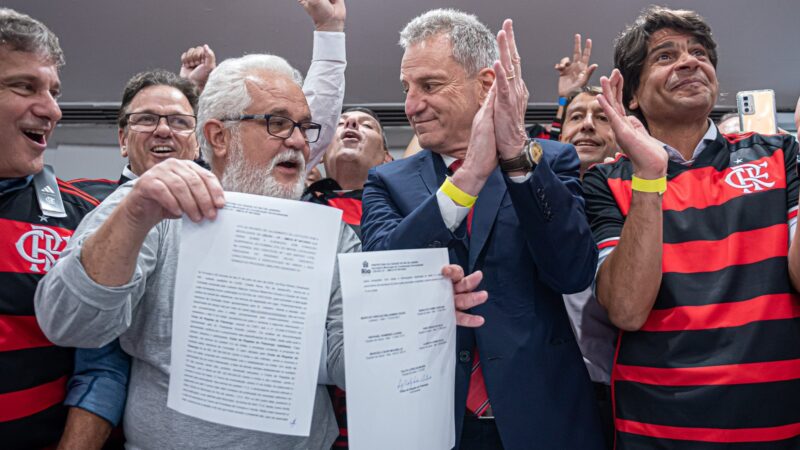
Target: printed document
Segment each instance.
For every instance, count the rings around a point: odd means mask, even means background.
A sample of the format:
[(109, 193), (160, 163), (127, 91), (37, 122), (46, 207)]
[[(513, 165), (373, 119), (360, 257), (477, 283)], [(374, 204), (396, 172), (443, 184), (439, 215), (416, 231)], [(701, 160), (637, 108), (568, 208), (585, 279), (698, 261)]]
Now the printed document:
[(167, 406), (184, 414), (220, 424), (273, 433), (304, 436), (309, 435), (341, 218), (341, 211), (310, 203), (246, 194), (226, 192), (226, 204), (215, 221), (196, 223), (183, 218), (173, 315), (171, 371)]
[(447, 249), (433, 249), (339, 254), (339, 264), (343, 302), (347, 396), (348, 440), (352, 450), (409, 449), (447, 450), (456, 445), (453, 416), (456, 330), (452, 282), (441, 275), (442, 268), (449, 263)]

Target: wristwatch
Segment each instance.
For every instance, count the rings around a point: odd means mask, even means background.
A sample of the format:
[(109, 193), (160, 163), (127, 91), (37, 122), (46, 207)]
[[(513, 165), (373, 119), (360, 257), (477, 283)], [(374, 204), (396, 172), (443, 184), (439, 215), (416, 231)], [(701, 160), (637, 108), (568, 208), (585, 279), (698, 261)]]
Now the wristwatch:
[(539, 161), (542, 155), (542, 149), (540, 144), (532, 139), (528, 139), (525, 144), (519, 156), (507, 160), (499, 159), (499, 165), (502, 171), (506, 173), (520, 171), (529, 172), (534, 169), (536, 165)]

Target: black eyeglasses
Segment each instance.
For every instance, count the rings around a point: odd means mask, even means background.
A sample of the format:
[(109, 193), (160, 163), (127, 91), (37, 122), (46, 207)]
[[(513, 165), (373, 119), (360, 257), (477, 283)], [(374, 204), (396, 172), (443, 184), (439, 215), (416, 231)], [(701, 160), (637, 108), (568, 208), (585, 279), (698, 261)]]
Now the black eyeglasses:
[(287, 140), (293, 133), (295, 128), (299, 129), (306, 142), (314, 144), (319, 138), (322, 125), (310, 121), (296, 122), (289, 118), (277, 115), (267, 114), (244, 114), (237, 117), (222, 119), (224, 121), (261, 120), (265, 120), (267, 125), (267, 131), (270, 135)]
[(142, 132), (153, 132), (158, 126), (162, 118), (165, 118), (168, 126), (173, 132), (180, 134), (190, 134), (195, 131), (196, 123), (196, 118), (194, 115), (176, 114), (162, 115), (151, 113), (129, 113), (125, 115), (127, 123), (131, 130)]

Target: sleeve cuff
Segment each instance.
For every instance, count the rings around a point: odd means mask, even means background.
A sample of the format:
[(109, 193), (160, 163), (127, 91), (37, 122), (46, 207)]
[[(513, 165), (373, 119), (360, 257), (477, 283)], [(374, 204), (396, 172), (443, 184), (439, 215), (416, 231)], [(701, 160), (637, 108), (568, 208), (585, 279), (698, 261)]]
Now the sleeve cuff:
[(331, 60), (345, 62), (346, 56), (345, 33), (341, 32), (314, 31), (314, 38), (312, 58), (313, 61), (322, 60)]
[(437, 202), (445, 225), (451, 232), (455, 231), (461, 223), (468, 215), (470, 208), (457, 205), (451, 198), (440, 189), (436, 193)]
[(80, 259), (80, 251), (71, 256), (75, 258), (75, 264), (64, 264), (63, 280), (72, 280), (68, 284), (70, 290), (77, 294), (83, 302), (91, 306), (100, 310), (111, 310), (118, 309), (126, 300), (126, 295), (119, 295), (129, 293), (140, 283), (143, 276), (141, 270), (137, 265), (130, 281), (122, 286), (109, 287), (99, 284), (90, 278), (86, 272)]
[(68, 406), (81, 408), (106, 420), (114, 426), (118, 425), (122, 417), (125, 405), (127, 387), (111, 379), (91, 376), (73, 376), (69, 383), (68, 392), (64, 404)]
[(524, 175), (516, 176), (509, 176), (508, 178), (513, 182), (518, 184), (523, 183), (527, 181), (532, 177), (533, 171), (530, 171)]

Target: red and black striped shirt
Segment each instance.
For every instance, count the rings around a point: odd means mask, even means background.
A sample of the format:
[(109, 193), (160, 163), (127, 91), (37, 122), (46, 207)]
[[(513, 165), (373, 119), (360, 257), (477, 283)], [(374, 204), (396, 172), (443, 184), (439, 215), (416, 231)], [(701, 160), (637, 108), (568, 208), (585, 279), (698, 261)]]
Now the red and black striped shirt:
[[(797, 214), (799, 180), (795, 171), (798, 143), (789, 135), (766, 136), (748, 134), (717, 136), (689, 167), (670, 161), (668, 168), (668, 189), (662, 198), (663, 227), (662, 282), (653, 308), (644, 326), (636, 332), (620, 332), (612, 376), (617, 449), (652, 448), (675, 449), (800, 449), (800, 298), (791, 286), (788, 273), (789, 223)], [(632, 164), (624, 156), (613, 163), (596, 165), (584, 177), (586, 208), (596, 241), (605, 249), (616, 245), (630, 207)]]
[(58, 184), (67, 214), (66, 219), (42, 216), (32, 182), (23, 188), (0, 193), (0, 309), (0, 448), (41, 448), (57, 443), (64, 427), (67, 409), (63, 404), (66, 392), (66, 384), (73, 371), (74, 349), (54, 346), (42, 333), (35, 318), (33, 299), (38, 282), (57, 260), (79, 222), (98, 202), (89, 195), (70, 185), (59, 180)]

